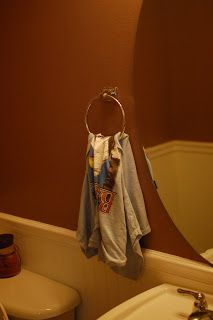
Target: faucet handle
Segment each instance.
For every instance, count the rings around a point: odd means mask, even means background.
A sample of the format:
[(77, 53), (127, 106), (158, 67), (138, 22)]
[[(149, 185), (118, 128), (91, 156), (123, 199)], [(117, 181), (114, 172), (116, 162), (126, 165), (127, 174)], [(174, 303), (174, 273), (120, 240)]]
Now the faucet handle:
[(206, 310), (208, 306), (207, 303), (205, 296), (203, 293), (199, 292), (192, 291), (179, 288), (177, 290), (178, 293), (191, 295), (197, 300), (194, 303), (194, 305), (197, 309), (201, 311)]

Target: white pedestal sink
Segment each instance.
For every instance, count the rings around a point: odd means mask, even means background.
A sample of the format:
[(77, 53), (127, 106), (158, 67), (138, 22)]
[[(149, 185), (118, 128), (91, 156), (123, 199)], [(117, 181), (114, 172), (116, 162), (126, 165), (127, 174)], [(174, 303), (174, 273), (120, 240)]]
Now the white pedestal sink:
[[(187, 319), (192, 312), (194, 304), (194, 299), (192, 296), (184, 295), (176, 292), (179, 287), (167, 284), (163, 284), (158, 286), (144, 292), (128, 300), (114, 308), (99, 318), (97, 320), (145, 320), (149, 319), (152, 320), (156, 319), (169, 320), (176, 320)], [(208, 309), (213, 310), (213, 296), (204, 293), (206, 297), (208, 304)]]

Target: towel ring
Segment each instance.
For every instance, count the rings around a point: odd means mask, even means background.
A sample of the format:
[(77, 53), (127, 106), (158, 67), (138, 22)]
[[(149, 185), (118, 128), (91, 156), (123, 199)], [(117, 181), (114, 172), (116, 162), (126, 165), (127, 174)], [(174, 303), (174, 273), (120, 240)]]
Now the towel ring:
[(125, 131), (126, 120), (125, 119), (125, 112), (122, 105), (118, 99), (117, 98), (118, 94), (117, 93), (117, 88), (111, 88), (109, 89), (103, 89), (103, 90), (100, 95), (93, 98), (90, 102), (86, 110), (85, 117), (85, 123), (88, 133), (91, 133), (88, 123), (88, 117), (89, 111), (93, 103), (101, 98), (105, 101), (112, 101), (116, 102), (117, 106), (120, 108), (122, 116), (122, 126), (121, 137)]

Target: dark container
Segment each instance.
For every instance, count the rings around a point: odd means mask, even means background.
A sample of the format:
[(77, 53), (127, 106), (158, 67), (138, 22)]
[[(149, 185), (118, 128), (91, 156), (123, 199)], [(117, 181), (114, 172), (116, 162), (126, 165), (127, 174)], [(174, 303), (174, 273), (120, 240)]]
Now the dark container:
[(13, 234), (0, 234), (0, 278), (5, 278), (14, 276), (18, 274), (21, 270), (21, 260), (17, 248), (14, 243), (14, 238)]

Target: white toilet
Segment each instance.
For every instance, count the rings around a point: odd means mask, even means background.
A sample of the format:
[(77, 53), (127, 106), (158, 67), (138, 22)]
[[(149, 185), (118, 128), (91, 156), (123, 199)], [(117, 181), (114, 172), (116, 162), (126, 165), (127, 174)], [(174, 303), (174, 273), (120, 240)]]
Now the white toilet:
[(80, 297), (77, 291), (72, 288), (50, 279), (24, 269), (17, 275), (13, 277), (0, 279), (0, 301), (4, 307), (10, 320), (42, 320), (46, 319), (63, 320), (75, 320), (75, 309), (80, 303)]

